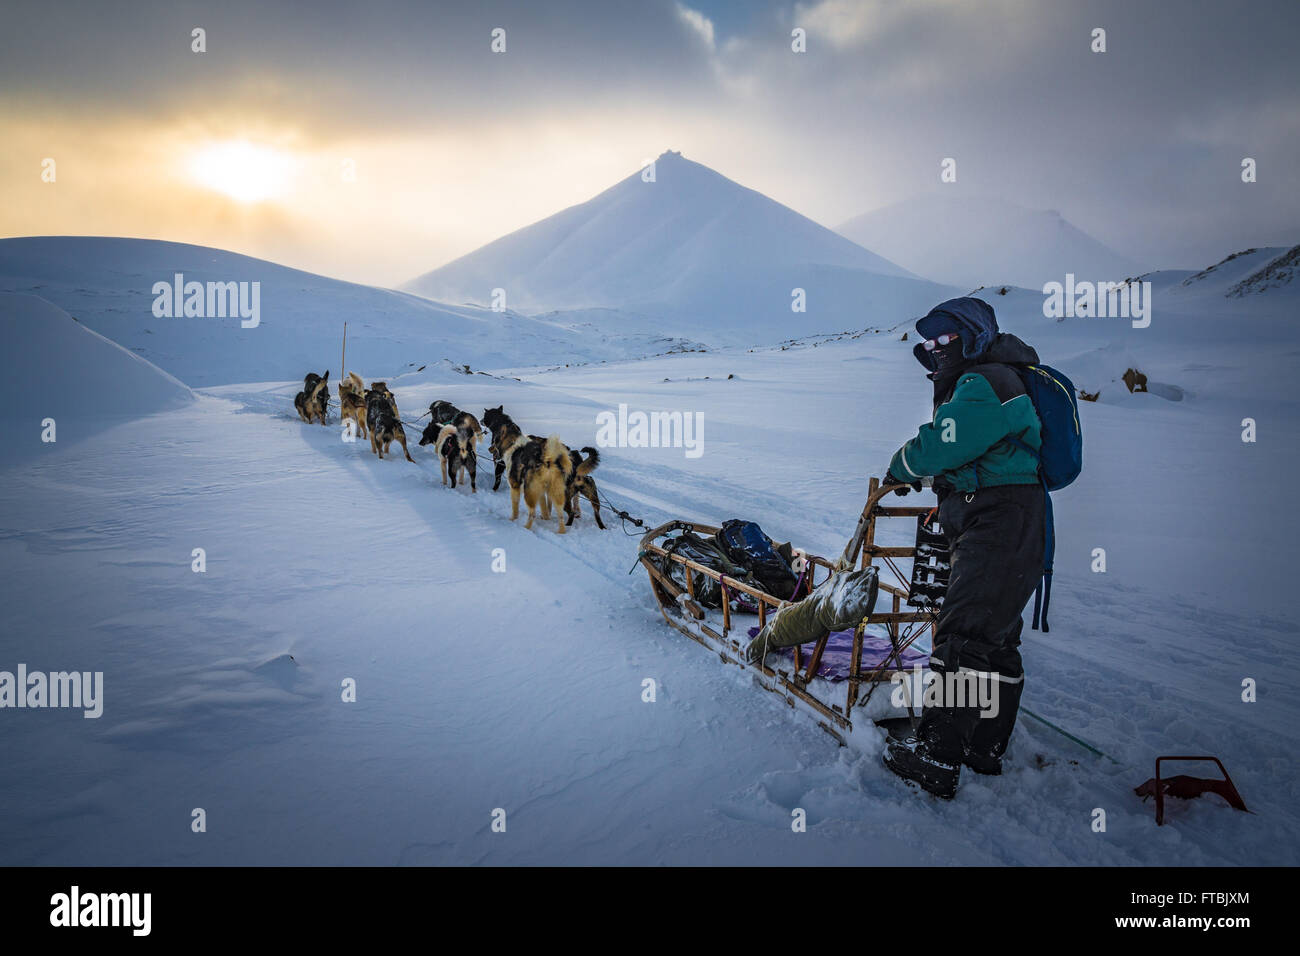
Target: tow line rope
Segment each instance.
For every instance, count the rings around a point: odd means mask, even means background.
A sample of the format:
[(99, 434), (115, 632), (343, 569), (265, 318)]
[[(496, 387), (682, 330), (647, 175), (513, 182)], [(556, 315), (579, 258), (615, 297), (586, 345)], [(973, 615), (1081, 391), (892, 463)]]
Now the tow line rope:
[(629, 532), (626, 525), (629, 521), (638, 529), (646, 527), (643, 519), (632, 516), (627, 512), (616, 507), (603, 492), (597, 491), (598, 496), (602, 501), (604, 505), (612, 511), (620, 518), (621, 524), (621, 528), (626, 536), (635, 537), (640, 536), (635, 532)]
[[(427, 412), (425, 414), (418, 417), (413, 421), (409, 421), (399, 418), (397, 420), (401, 425), (412, 428), (420, 428), (419, 421), (431, 413)], [(334, 399), (327, 399), (327, 407), (340, 407), (340, 403)]]

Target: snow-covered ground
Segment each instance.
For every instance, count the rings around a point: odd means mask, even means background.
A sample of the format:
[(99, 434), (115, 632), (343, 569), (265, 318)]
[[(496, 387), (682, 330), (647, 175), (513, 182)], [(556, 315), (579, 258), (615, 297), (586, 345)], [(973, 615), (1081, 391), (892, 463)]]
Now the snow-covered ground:
[[(1102, 400), (1084, 404), (1085, 475), (1056, 499), (1058, 545), (1051, 634), (1025, 632), (1026, 706), (1110, 755), (1101, 760), (1031, 718), (1019, 722), (1003, 778), (968, 776), (951, 804), (913, 793), (880, 766), (878, 733), (860, 726), (843, 749), (805, 717), (663, 623), (636, 560), (636, 542), (606, 510), (603, 533), (585, 516), (562, 537), (551, 522), (510, 523), (508, 492), (492, 493), (485, 464), (478, 494), (443, 488), (427, 448), (381, 462), (330, 427), (302, 425), (291, 408), (299, 383), (248, 377), (248, 331), (173, 320), (174, 364), (155, 360), (198, 394), (137, 359), (110, 384), (90, 374), (111, 343), (67, 344), (68, 316), (33, 298), (0, 295), (0, 315), (33, 331), (3, 358), (5, 440), (0, 485), (1, 669), (104, 671), (104, 716), (52, 709), (0, 711), (0, 808), (7, 834), (0, 862), (53, 864), (356, 863), (1294, 864), (1300, 861), (1299, 711), (1290, 676), (1298, 664), (1294, 524), (1286, 504), (1299, 457), (1300, 408), (1289, 381), (1297, 353), (1294, 289), (1231, 299), (1184, 274), (1156, 274), (1153, 323), (1044, 319), (1038, 292), (985, 290), (1002, 321)], [(568, 367), (505, 334), (485, 344), (457, 338), (458, 354), (404, 361), (401, 333), (372, 353), (349, 341), (349, 368), (389, 381), (407, 418), (438, 397), (475, 412), (502, 403), (527, 431), (558, 432), (572, 447), (595, 443), (597, 413), (618, 407), (702, 413), (705, 450), (606, 448), (595, 479), (613, 502), (647, 519), (750, 517), (776, 538), (833, 555), (850, 535), (870, 478), (929, 413), (929, 387), (900, 337), (909, 316), (881, 314), (858, 324), (897, 329), (825, 339), (791, 324), (789, 344), (604, 361), (595, 353)], [(1217, 753), (1254, 813), (1240, 815), (1212, 796), (1171, 806), (1163, 829), (1133, 792), (1166, 753)], [(307, 368), (336, 367), (335, 322), (371, 321), (364, 304), (317, 283), (292, 347)], [(114, 295), (68, 275), (60, 295), (80, 290), (83, 324), (105, 331), (93, 304)], [(1131, 363), (1174, 390), (1130, 396), (1116, 380)], [(58, 399), (59, 442), (45, 445), (31, 410)], [(139, 394), (116, 414), (78, 431), (79, 410)], [(77, 359), (30, 375), (34, 356), (58, 347)], [(1286, 250), (1224, 265), (1240, 281)], [(30, 291), (10, 258), (4, 287)], [(807, 811), (807, 833), (791, 832), (792, 809)], [(1241, 442), (1244, 417), (1256, 419), (1258, 442)], [(193, 809), (206, 810), (207, 833), (190, 832)], [(1241, 702), (1244, 678), (1258, 682), (1258, 702)], [(494, 372), (462, 376), (444, 358)], [(1106, 549), (1107, 572), (1092, 572), (1094, 548)], [(1092, 831), (1094, 808), (1107, 811), (1106, 833)], [(657, 681), (657, 701), (642, 701), (644, 679)], [(495, 809), (506, 810), (506, 833), (491, 830)], [(205, 549), (206, 572), (192, 571), (194, 548)], [(356, 703), (341, 700), (347, 678), (356, 680)], [(197, 383), (177, 370), (208, 368)]]

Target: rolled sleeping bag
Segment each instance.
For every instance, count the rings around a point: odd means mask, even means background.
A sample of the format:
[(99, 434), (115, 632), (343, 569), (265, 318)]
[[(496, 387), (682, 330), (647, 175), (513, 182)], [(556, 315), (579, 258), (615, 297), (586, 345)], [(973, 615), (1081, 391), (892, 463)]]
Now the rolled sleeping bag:
[(856, 628), (873, 610), (878, 592), (878, 576), (876, 567), (836, 573), (816, 587), (806, 599), (778, 609), (747, 647), (747, 661), (758, 662), (768, 649), (778, 649), (817, 641), (831, 632)]

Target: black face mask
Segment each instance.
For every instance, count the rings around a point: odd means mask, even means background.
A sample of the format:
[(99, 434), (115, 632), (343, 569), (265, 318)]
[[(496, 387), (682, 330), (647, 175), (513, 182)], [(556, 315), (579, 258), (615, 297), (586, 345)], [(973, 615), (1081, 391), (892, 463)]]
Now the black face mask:
[(966, 361), (963, 352), (961, 339), (956, 339), (945, 345), (937, 346), (930, 354), (935, 367), (934, 377), (941, 377), (961, 366)]
[(933, 384), (933, 399), (935, 408), (946, 401), (962, 371), (972, 363), (964, 357), (960, 340), (956, 340), (944, 346), (939, 346), (929, 353), (936, 369), (928, 375)]

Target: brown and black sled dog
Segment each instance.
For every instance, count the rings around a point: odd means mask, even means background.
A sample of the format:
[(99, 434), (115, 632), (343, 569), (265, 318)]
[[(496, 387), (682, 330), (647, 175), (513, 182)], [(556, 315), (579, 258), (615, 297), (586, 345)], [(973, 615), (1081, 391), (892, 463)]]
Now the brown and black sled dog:
[(443, 425), (452, 423), (461, 413), (460, 409), (448, 402), (442, 400), (438, 400), (431, 403), (429, 407), (429, 413), (432, 417), (432, 422), (440, 427)]
[(512, 447), (516, 440), (523, 436), (522, 431), (508, 414), (503, 413), (503, 405), (495, 408), (484, 409), (482, 424), (486, 427), (492, 438), (489, 450), (494, 462), (494, 481), (492, 490), (497, 492), (506, 469), (504, 458), (506, 449)]
[[(519, 436), (503, 453), (503, 462), (510, 486), (512, 503), (511, 520), (517, 520), (519, 513), (519, 499), (522, 494), (528, 509), (528, 519), (524, 527), (531, 528), (537, 511), (541, 507), (544, 519), (550, 517), (550, 502), (564, 502), (566, 493), (566, 485), (573, 469), (572, 460), (568, 450), (557, 436), (553, 435), (544, 440), (529, 436)], [(565, 515), (557, 508), (558, 523), (557, 532), (564, 535), (566, 529)]]
[(304, 380), (304, 389), (297, 394), (294, 400), (295, 407), (301, 419), (309, 423), (318, 419), (321, 425), (325, 425), (328, 406), (328, 384), (329, 370), (322, 377), (313, 373), (308, 373)]
[(517, 520), (519, 500), (522, 493), (530, 515), (525, 526), (531, 529), (536, 511), (540, 510), (543, 519), (550, 519), (553, 504), (558, 518), (557, 532), (563, 534), (579, 513), (578, 495), (586, 496), (592, 504), (598, 527), (605, 528), (599, 517), (599, 504), (594, 483), (589, 474), (599, 463), (599, 455), (594, 448), (583, 448), (590, 456), (586, 458), (567, 448), (556, 435), (543, 439), (537, 436), (519, 436), (502, 454), (512, 496), (511, 520)]
[[(579, 496), (586, 497), (592, 506), (594, 517), (599, 528), (605, 528), (600, 516), (600, 507), (597, 488), (590, 474), (599, 464), (599, 454), (596, 448), (584, 447), (580, 452), (565, 448), (570, 460), (570, 466), (566, 471), (566, 483), (563, 497), (556, 497), (546, 494), (538, 502), (543, 519), (550, 519), (552, 501), (558, 508), (562, 503), (567, 517), (566, 525), (571, 524), (581, 514)], [(492, 437), (490, 450), (495, 466), (493, 490), (497, 490), (502, 477), (509, 467), (505, 453), (523, 440), (541, 444), (546, 440), (534, 435), (525, 436), (510, 416), (503, 411), (503, 406), (484, 409), (483, 422)]]
[(592, 447), (584, 447), (581, 452), (573, 450), (569, 452), (573, 467), (566, 488), (565, 509), (567, 516), (566, 524), (571, 525), (575, 519), (581, 515), (579, 496), (587, 498), (591, 505), (595, 522), (601, 530), (605, 529), (600, 513), (600, 505), (596, 485), (590, 474), (599, 464), (600, 459), (598, 450)]
[(395, 399), (384, 382), (374, 382), (369, 390), (365, 392), (366, 419), (372, 451), (382, 460), (392, 441), (397, 440), (402, 447), (406, 460), (415, 463), (407, 448), (405, 432), (400, 419)]
[(340, 402), (341, 418), (345, 422), (349, 420), (354, 422), (358, 437), (367, 438), (365, 395), (365, 389), (362, 379), (354, 372), (350, 372), (345, 381), (340, 381), (337, 387)]

